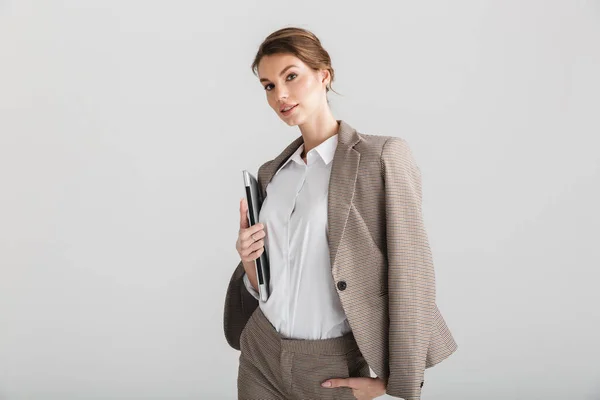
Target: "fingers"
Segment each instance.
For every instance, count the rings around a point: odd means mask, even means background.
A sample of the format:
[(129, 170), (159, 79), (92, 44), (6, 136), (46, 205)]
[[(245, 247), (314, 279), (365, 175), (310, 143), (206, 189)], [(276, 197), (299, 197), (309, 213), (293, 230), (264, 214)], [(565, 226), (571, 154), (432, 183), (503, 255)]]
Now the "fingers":
[[(247, 213), (248, 209), (247, 202), (245, 198), (240, 199), (240, 239), (245, 240), (252, 235), (265, 227), (262, 223), (253, 224), (255, 225), (251, 226), (250, 227)], [(255, 236), (255, 240), (261, 237), (259, 236)], [(241, 235), (243, 231), (243, 236)]]
[(247, 262), (255, 260), (261, 255), (264, 250), (264, 240), (262, 240), (266, 235), (264, 228), (264, 224), (259, 223), (249, 226), (248, 215), (247, 217), (248, 206), (245, 198), (240, 198), (240, 228), (236, 244), (236, 248), (242, 260)]
[(256, 251), (259, 250), (264, 247), (264, 240), (261, 239), (242, 249), (242, 256), (247, 256), (251, 253)]
[(241, 256), (242, 261), (246, 262), (250, 262), (255, 260), (259, 258), (260, 256), (264, 251), (264, 247), (259, 247), (261, 248), (257, 250), (253, 252), (252, 252), (247, 256)]
[(250, 227), (240, 230), (239, 237), (240, 242), (244, 243), (250, 241), (250, 243), (261, 238), (265, 236), (264, 231), (264, 224), (258, 223)]
[(332, 388), (345, 386), (346, 387), (351, 387), (350, 384), (350, 379), (352, 378), (334, 378), (326, 380), (322, 384), (322, 386)]
[(242, 245), (242, 248), (246, 248), (256, 241), (261, 239), (265, 237), (266, 235), (262, 224), (257, 224), (240, 233), (240, 241)]
[[(238, 251), (241, 257), (245, 261), (251, 261), (259, 257), (262, 252), (264, 248), (264, 239), (260, 239), (255, 241), (251, 238), (239, 243), (240, 247)], [(256, 234), (257, 236), (260, 232)], [(258, 251), (258, 253), (254, 253)]]

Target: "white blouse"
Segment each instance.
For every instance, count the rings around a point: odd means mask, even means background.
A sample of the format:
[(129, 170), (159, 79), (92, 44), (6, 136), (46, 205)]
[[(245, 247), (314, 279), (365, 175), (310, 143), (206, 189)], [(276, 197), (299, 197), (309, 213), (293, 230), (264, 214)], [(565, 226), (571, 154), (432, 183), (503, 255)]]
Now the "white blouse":
[(303, 143), (279, 169), (266, 187), (266, 195), (259, 214), (259, 221), (265, 225), (265, 245), (270, 267), (270, 296), (266, 302), (261, 301), (258, 296), (245, 273), (243, 278), (246, 288), (258, 300), (262, 311), (278, 332), (286, 338), (301, 339), (324, 339), (342, 336), (351, 330), (335, 287), (331, 272), (327, 227), (328, 190), (332, 161), (338, 142), (338, 133), (308, 152), (306, 164), (301, 157), (304, 147)]

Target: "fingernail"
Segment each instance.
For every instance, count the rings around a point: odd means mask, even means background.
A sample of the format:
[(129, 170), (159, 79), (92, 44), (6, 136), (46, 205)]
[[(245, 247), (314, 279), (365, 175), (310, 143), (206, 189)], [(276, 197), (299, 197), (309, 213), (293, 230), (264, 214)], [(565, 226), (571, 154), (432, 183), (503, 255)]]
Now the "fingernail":
[(325, 382), (323, 382), (322, 385), (324, 387), (329, 387), (331, 386), (331, 382), (327, 381)]

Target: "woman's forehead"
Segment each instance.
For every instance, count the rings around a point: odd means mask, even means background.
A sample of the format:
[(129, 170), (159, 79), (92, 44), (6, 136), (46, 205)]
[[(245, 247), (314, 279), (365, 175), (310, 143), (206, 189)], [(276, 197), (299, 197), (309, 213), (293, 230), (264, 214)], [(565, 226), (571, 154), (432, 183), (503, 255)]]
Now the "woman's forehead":
[(294, 65), (301, 68), (305, 65), (300, 59), (295, 56), (291, 54), (274, 54), (264, 56), (260, 61), (257, 69), (262, 73), (261, 78), (266, 77), (270, 75), (276, 76), (285, 68), (290, 65)]

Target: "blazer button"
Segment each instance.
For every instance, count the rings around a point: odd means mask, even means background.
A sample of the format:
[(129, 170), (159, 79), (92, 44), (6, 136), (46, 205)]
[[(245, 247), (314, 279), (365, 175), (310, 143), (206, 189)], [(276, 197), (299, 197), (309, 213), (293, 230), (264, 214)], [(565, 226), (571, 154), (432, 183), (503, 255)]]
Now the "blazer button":
[(338, 289), (342, 291), (346, 289), (346, 285), (347, 286), (345, 281), (338, 281), (337, 286)]

